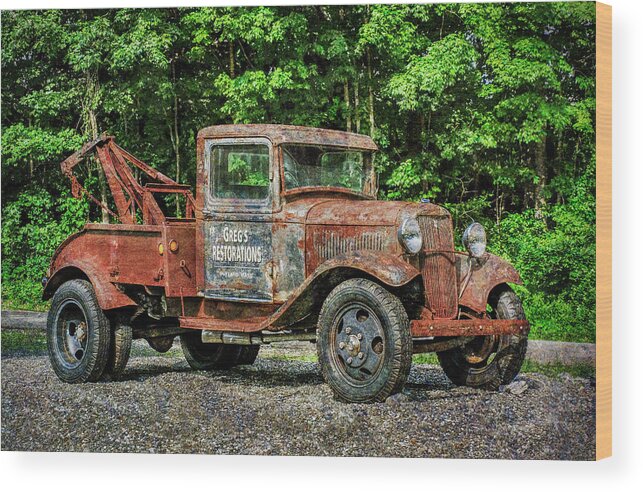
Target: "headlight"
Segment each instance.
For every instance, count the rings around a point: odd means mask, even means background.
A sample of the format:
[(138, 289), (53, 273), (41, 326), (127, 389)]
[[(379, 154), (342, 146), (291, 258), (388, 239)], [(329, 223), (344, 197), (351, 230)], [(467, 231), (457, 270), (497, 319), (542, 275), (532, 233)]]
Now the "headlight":
[(422, 238), (418, 221), (414, 218), (408, 218), (404, 219), (399, 228), (398, 233), (398, 238), (400, 242), (409, 254), (416, 254), (420, 252), (422, 248)]
[(486, 250), (486, 232), (483, 226), (480, 223), (474, 222), (469, 225), (463, 233), (462, 242), (464, 246), (473, 257), (478, 258), (482, 257)]

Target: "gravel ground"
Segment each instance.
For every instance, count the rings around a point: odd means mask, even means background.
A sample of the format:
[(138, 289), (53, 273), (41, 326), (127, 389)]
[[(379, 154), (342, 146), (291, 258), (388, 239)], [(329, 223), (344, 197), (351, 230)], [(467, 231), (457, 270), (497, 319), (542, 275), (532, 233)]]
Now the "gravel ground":
[(289, 455), (423, 457), (592, 460), (595, 454), (595, 385), (592, 379), (573, 378), (565, 374), (552, 379), (536, 373), (519, 375), (518, 382), (498, 393), (452, 386), (437, 365), (414, 365), (404, 392), (378, 405), (344, 404), (334, 401), (314, 361), (314, 345), (306, 343), (285, 344), (262, 348), (257, 363), (228, 371), (192, 372), (176, 347), (162, 357), (147, 348), (144, 342), (135, 342), (133, 355), (122, 381), (68, 386), (56, 378), (45, 355), (31, 356), (2, 355), (2, 450)]

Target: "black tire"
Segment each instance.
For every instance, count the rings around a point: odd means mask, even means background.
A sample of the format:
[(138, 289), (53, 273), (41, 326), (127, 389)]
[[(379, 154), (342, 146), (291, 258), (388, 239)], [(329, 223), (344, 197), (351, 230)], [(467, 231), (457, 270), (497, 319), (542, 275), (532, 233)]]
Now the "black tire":
[(110, 348), (107, 364), (103, 373), (103, 378), (107, 380), (115, 380), (119, 378), (123, 372), (129, 359), (132, 345), (132, 328), (127, 317), (123, 315), (117, 315), (110, 322), (111, 327)]
[(54, 294), (47, 321), (47, 341), (49, 357), (53, 370), (62, 381), (69, 383), (95, 382), (99, 380), (107, 364), (110, 345), (110, 329), (109, 322), (99, 305), (92, 286), (88, 281), (77, 279), (63, 283)]
[[(525, 357), (527, 346), (527, 335), (504, 335), (493, 337), (478, 337), (470, 344), (442, 352), (437, 353), (441, 365), (448, 378), (456, 385), (492, 390), (496, 390), (502, 385), (508, 384), (514, 379), (521, 369)], [(494, 316), (499, 319), (525, 319), (524, 311), (520, 300), (510, 287), (505, 285), (494, 291), (490, 297), (489, 302)], [(493, 343), (493, 346), (484, 350), (483, 356), (476, 358), (474, 354), (485, 344)]]
[(355, 403), (381, 402), (391, 395), (401, 391), (409, 375), (412, 355), (412, 341), (407, 313), (399, 299), (378, 284), (366, 279), (350, 279), (340, 284), (329, 294), (322, 307), (318, 322), (317, 345), (318, 358), (324, 379), (331, 388), (336, 398), (341, 401)]
[(236, 365), (253, 365), (258, 355), (260, 349), (260, 345), (246, 345), (241, 347), (240, 353)]
[(228, 369), (236, 365), (240, 355), (242, 346), (238, 345), (231, 345), (203, 343), (201, 339), (201, 332), (199, 331), (194, 333), (180, 334), (181, 346), (184, 356), (190, 367), (196, 370), (205, 370)]

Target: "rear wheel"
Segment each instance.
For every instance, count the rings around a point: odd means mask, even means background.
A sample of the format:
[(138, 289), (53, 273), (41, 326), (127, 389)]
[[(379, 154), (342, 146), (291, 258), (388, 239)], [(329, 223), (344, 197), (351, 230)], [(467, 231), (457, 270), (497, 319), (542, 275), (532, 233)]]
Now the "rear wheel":
[(324, 303), (319, 317), (317, 342), (318, 358), (324, 378), (332, 389), (337, 399), (348, 402), (379, 402), (401, 390), (407, 379), (411, 367), (412, 342), (407, 314), (400, 300), (378, 284), (366, 279), (350, 279), (337, 286), (330, 294)]
[(79, 383), (99, 380), (107, 363), (110, 346), (110, 329), (109, 322), (98, 303), (92, 285), (86, 280), (74, 279), (63, 284), (54, 294), (47, 321), (47, 342), (49, 356), (53, 370), (62, 381), (70, 383)]
[(180, 334), (181, 346), (185, 359), (194, 370), (200, 370), (228, 369), (236, 365), (240, 356), (242, 346), (238, 345), (232, 345), (203, 343), (201, 339), (201, 331), (193, 333)]
[(116, 379), (120, 377), (124, 370), (129, 359), (132, 343), (132, 328), (127, 317), (123, 315), (117, 315), (111, 321), (111, 338), (110, 349), (108, 359), (103, 376), (107, 379)]
[(258, 355), (260, 349), (260, 345), (249, 345), (245, 346), (241, 346), (241, 350), (237, 361), (237, 365), (252, 365), (255, 361)]
[[(448, 378), (455, 384), (459, 385), (496, 390), (502, 385), (510, 384), (519, 372), (525, 357), (527, 346), (527, 335), (492, 335), (477, 337), (466, 345), (442, 352), (437, 353), (441, 365)], [(510, 287), (505, 285), (493, 292), (489, 300), (492, 311), (491, 316), (498, 319), (525, 319), (523, 308), (520, 300)]]

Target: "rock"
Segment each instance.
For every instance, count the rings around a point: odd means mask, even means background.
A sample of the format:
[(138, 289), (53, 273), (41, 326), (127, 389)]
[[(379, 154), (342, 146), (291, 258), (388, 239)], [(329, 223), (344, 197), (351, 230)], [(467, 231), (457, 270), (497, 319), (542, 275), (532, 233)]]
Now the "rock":
[(559, 375), (559, 379), (564, 382), (567, 383), (573, 383), (575, 382), (575, 378), (573, 376), (566, 372), (564, 372)]
[(389, 405), (394, 406), (398, 405), (401, 403), (409, 401), (409, 397), (403, 393), (398, 393), (394, 395), (393, 395), (386, 399), (385, 403)]
[(503, 392), (518, 396), (524, 393), (528, 389), (528, 385), (526, 381), (522, 380), (516, 380), (511, 383), (503, 388)]

